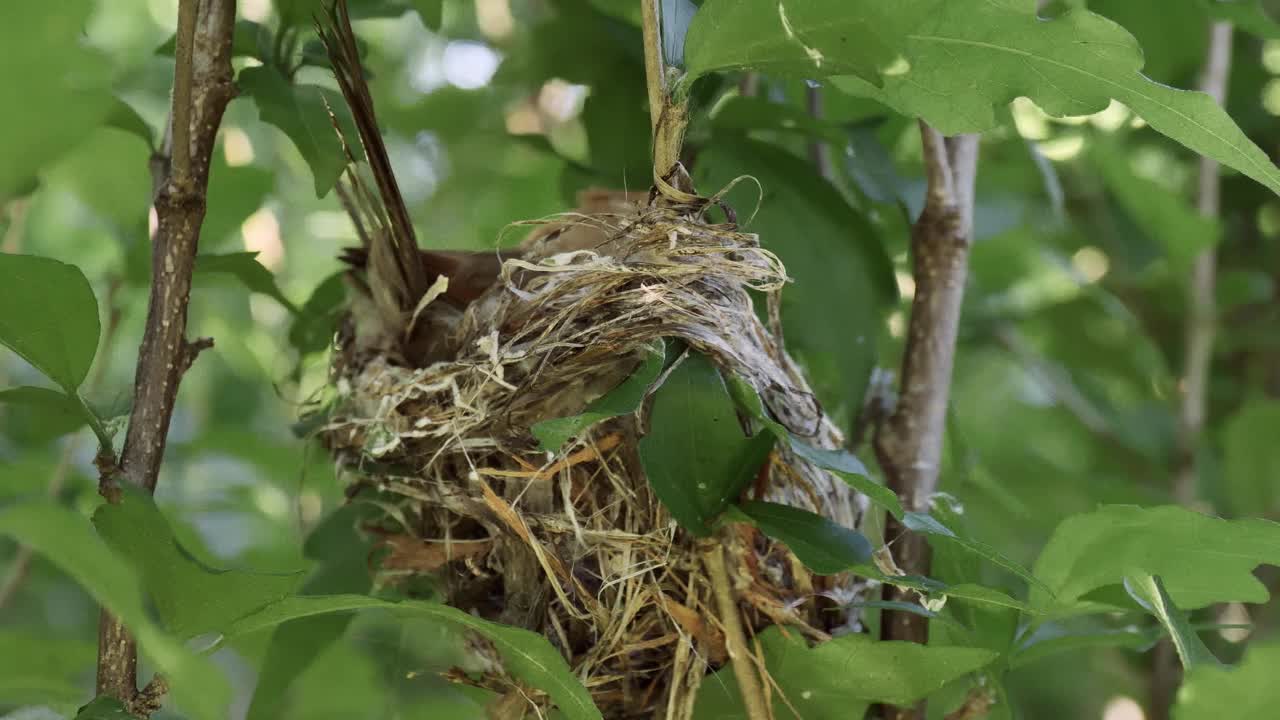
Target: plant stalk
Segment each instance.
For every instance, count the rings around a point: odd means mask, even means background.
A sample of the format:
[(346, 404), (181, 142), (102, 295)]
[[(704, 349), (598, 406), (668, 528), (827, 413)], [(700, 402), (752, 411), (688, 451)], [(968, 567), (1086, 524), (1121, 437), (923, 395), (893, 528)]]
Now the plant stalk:
[[(202, 349), (210, 347), (212, 340), (186, 340), (187, 312), (200, 228), (204, 217), (210, 161), (222, 115), (235, 93), (231, 57), (235, 10), (235, 0), (180, 0), (176, 49), (169, 172), (156, 174), (161, 184), (154, 201), (159, 223), (153, 240), (151, 288), (145, 327), (136, 366), (133, 405), (124, 445), (115, 468), (104, 469), (99, 490), (110, 500), (118, 496), (118, 477), (154, 493), (180, 379)], [(144, 712), (156, 699), (139, 696), (137, 685), (137, 644), (119, 620), (103, 609), (99, 630), (99, 648), (96, 685), (98, 694), (117, 698), (133, 712)]]
[[(1199, 500), (1198, 450), (1207, 414), (1207, 402), (1213, 351), (1217, 330), (1216, 282), (1217, 252), (1216, 247), (1208, 247), (1195, 258), (1189, 282), (1187, 315), (1184, 338), (1184, 364), (1181, 384), (1182, 396), (1179, 410), (1178, 441), (1173, 492), (1175, 500), (1182, 505), (1193, 505)], [(1169, 639), (1161, 639), (1153, 653), (1150, 683), (1149, 716), (1152, 720), (1168, 720), (1181, 675), (1179, 660)], [(1200, 89), (1225, 107), (1233, 43), (1233, 28), (1230, 22), (1218, 21), (1209, 27), (1209, 41)], [(1217, 219), (1221, 209), (1220, 164), (1207, 157), (1200, 157), (1196, 208), (1203, 217)]]
[(732, 584), (724, 559), (725, 548), (721, 542), (712, 540), (702, 548), (703, 561), (715, 596), (718, 612), (725, 634), (726, 646), (737, 682), (748, 720), (771, 720), (762, 685), (749, 648)]
[(643, 37), (647, 92), (650, 111), (655, 183), (667, 179), (679, 161), (688, 120), (687, 99), (675, 97), (673, 80), (663, 58), (661, 23), (661, 0), (640, 0), (642, 11)]
[[(911, 245), (915, 288), (902, 364), (899, 398), (895, 410), (875, 434), (874, 447), (888, 484), (909, 511), (927, 511), (938, 483), (956, 343), (972, 235), (974, 195), (979, 137), (972, 134), (946, 139), (922, 120), (920, 124), (928, 189), (924, 209), (912, 229)], [(886, 519), (885, 540), (893, 549), (895, 564), (908, 574), (929, 574), (931, 555), (923, 536), (911, 533), (891, 517)], [(881, 628), (882, 639), (928, 643), (928, 619), (908, 612), (884, 611)], [(881, 717), (893, 720), (921, 720), (924, 716), (923, 703), (913, 708), (881, 707)], [(910, 601), (909, 594), (886, 584), (883, 599), (890, 601)]]

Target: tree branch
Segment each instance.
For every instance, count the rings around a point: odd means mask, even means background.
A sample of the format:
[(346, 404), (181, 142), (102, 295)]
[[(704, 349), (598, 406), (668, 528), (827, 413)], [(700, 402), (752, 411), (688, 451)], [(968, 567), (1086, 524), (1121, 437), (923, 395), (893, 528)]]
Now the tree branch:
[[(1179, 502), (1187, 504), (1196, 498), (1196, 448), (1204, 425), (1210, 366), (1216, 331), (1215, 281), (1217, 260), (1216, 248), (1210, 247), (1202, 252), (1195, 260), (1190, 283), (1185, 341), (1184, 367), (1179, 425), (1179, 461), (1174, 491)], [(1227, 22), (1215, 22), (1210, 29), (1210, 40), (1201, 88), (1219, 104), (1224, 105), (1232, 51), (1232, 25)], [(1221, 210), (1220, 165), (1209, 157), (1200, 157), (1197, 206), (1201, 215), (1207, 218), (1216, 218)]]
[[(210, 161), (223, 112), (234, 95), (231, 50), (235, 13), (235, 0), (180, 0), (172, 117), (172, 162), (155, 200), (158, 226), (153, 242), (151, 287), (146, 323), (135, 373), (133, 407), (117, 473), (105, 473), (101, 488), (109, 498), (114, 496), (115, 475), (154, 493), (179, 382), (198, 351), (211, 341), (190, 342), (186, 339), (187, 312), (200, 228), (204, 215)], [(100, 621), (97, 693), (114, 697), (133, 709), (138, 699), (136, 643), (117, 619), (104, 610)]]
[(727, 541), (711, 540), (702, 549), (702, 554), (725, 635), (726, 647), (743, 702), (747, 720), (770, 720), (771, 716), (760, 679), (749, 649), (738, 604), (724, 558)]
[[(955, 348), (971, 241), (978, 146), (978, 136), (968, 135), (945, 139), (937, 130), (920, 121), (927, 182), (925, 207), (912, 229), (911, 242), (915, 287), (903, 360), (898, 404), (890, 418), (876, 431), (874, 446), (888, 483), (908, 510), (926, 511), (938, 481)], [(912, 534), (890, 517), (886, 522), (885, 538), (894, 550), (894, 561), (908, 574), (928, 574), (930, 567), (930, 551), (922, 536)], [(881, 623), (883, 639), (926, 643), (928, 638), (927, 618), (907, 613), (885, 611)], [(915, 708), (882, 708), (882, 717), (895, 720), (924, 718), (923, 705)], [(884, 594), (885, 600), (910, 600), (901, 591), (886, 584)]]
[(661, 24), (661, 0), (639, 0), (642, 8), (642, 20), (647, 91), (650, 108), (655, 180), (666, 178), (678, 163), (687, 122), (687, 105), (684, 100), (673, 97), (668, 70), (663, 58)]
[[(1178, 452), (1175, 463), (1174, 497), (1180, 504), (1190, 505), (1198, 499), (1198, 481), (1197, 452), (1204, 426), (1213, 350), (1217, 329), (1217, 311), (1215, 293), (1217, 262), (1217, 248), (1209, 247), (1196, 257), (1189, 282), (1187, 317), (1184, 340), (1184, 365), (1181, 386), (1182, 393), (1178, 427)], [(1181, 675), (1179, 660), (1171, 643), (1163, 638), (1153, 653), (1150, 680), (1149, 716), (1154, 720), (1168, 720)], [(1220, 105), (1225, 105), (1232, 53), (1233, 27), (1229, 22), (1220, 21), (1210, 24), (1209, 41), (1200, 87)], [(1200, 157), (1199, 166), (1197, 209), (1205, 218), (1218, 218), (1221, 204), (1220, 165), (1209, 157)]]

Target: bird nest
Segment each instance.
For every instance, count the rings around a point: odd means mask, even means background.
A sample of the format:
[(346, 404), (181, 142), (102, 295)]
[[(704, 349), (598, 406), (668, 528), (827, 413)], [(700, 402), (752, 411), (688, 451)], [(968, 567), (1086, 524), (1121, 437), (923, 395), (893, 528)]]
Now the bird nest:
[[(547, 637), (569, 661), (606, 718), (689, 718), (703, 677), (726, 662), (725, 638), (695, 539), (677, 526), (645, 480), (637, 447), (646, 425), (645, 408), (591, 426), (554, 453), (540, 447), (529, 428), (539, 421), (575, 415), (632, 374), (659, 342), (680, 342), (754, 387), (775, 419), (816, 447), (839, 448), (842, 439), (781, 344), (776, 311), (761, 321), (751, 295), (776, 299), (787, 278), (779, 259), (732, 223), (712, 224), (705, 217), (713, 201), (687, 196), (676, 202), (660, 196), (625, 212), (566, 215), (542, 222), (518, 258), (505, 261), (500, 280), (462, 311), (437, 301), (418, 308), (411, 324), (440, 304), (454, 356), (419, 368), (365, 341), (350, 314), (335, 356), (336, 405), (321, 435), (343, 469), (364, 484), (399, 498), (383, 571), (430, 575), (449, 604), (485, 618), (532, 630)], [(815, 576), (785, 548), (745, 524), (723, 533), (733, 586), (748, 634), (778, 623), (818, 641), (857, 626), (846, 610), (862, 587), (849, 575)], [(848, 527), (857, 526), (864, 500), (843, 482), (778, 446), (748, 494), (816, 512)], [(536, 701), (538, 694), (495, 672), (468, 680), (507, 695), (517, 690)], [(565, 251), (556, 238), (576, 228), (600, 239), (588, 249)]]

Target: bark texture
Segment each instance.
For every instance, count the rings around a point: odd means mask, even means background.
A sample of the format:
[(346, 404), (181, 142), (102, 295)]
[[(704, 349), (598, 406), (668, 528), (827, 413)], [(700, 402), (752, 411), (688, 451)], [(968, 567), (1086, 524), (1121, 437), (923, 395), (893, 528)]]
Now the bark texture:
[[(212, 340), (186, 340), (187, 311), (200, 229), (204, 216), (210, 161), (222, 115), (235, 93), (231, 62), (231, 49), (235, 15), (235, 0), (181, 0), (175, 48), (175, 79), (170, 132), (172, 150), (167, 173), (157, 173), (159, 187), (154, 201), (159, 224), (153, 239), (151, 287), (145, 328), (136, 366), (133, 405), (125, 441), (119, 460), (103, 474), (101, 490), (109, 499), (118, 498), (118, 478), (154, 493), (180, 379), (200, 350), (212, 345)], [(137, 690), (137, 644), (116, 617), (103, 610), (100, 622), (96, 692), (119, 699), (135, 713), (155, 704)]]
[[(925, 207), (912, 229), (911, 248), (915, 286), (902, 365), (899, 397), (893, 413), (875, 434), (875, 450), (889, 487), (896, 492), (907, 511), (926, 511), (938, 482), (955, 349), (972, 236), (974, 185), (977, 165), (978, 137), (974, 135), (944, 139), (936, 129), (920, 122), (928, 184)], [(931, 552), (923, 537), (908, 531), (891, 517), (886, 522), (885, 536), (898, 567), (909, 574), (929, 574)], [(928, 639), (928, 618), (910, 613), (887, 611), (882, 614), (882, 639), (926, 643)], [(881, 717), (893, 720), (913, 720), (925, 717), (922, 705), (912, 708), (882, 707)], [(914, 601), (914, 597), (886, 584), (883, 599), (894, 601)]]

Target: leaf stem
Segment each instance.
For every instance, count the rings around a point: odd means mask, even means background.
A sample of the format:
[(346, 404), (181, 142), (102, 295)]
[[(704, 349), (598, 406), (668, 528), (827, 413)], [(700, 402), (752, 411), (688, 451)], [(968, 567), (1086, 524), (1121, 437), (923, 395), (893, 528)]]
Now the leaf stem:
[(708, 573), (721, 623), (725, 633), (726, 646), (733, 668), (748, 720), (771, 720), (760, 680), (748, 646), (738, 605), (724, 559), (725, 549), (721, 541), (711, 540), (702, 547), (703, 561)]

